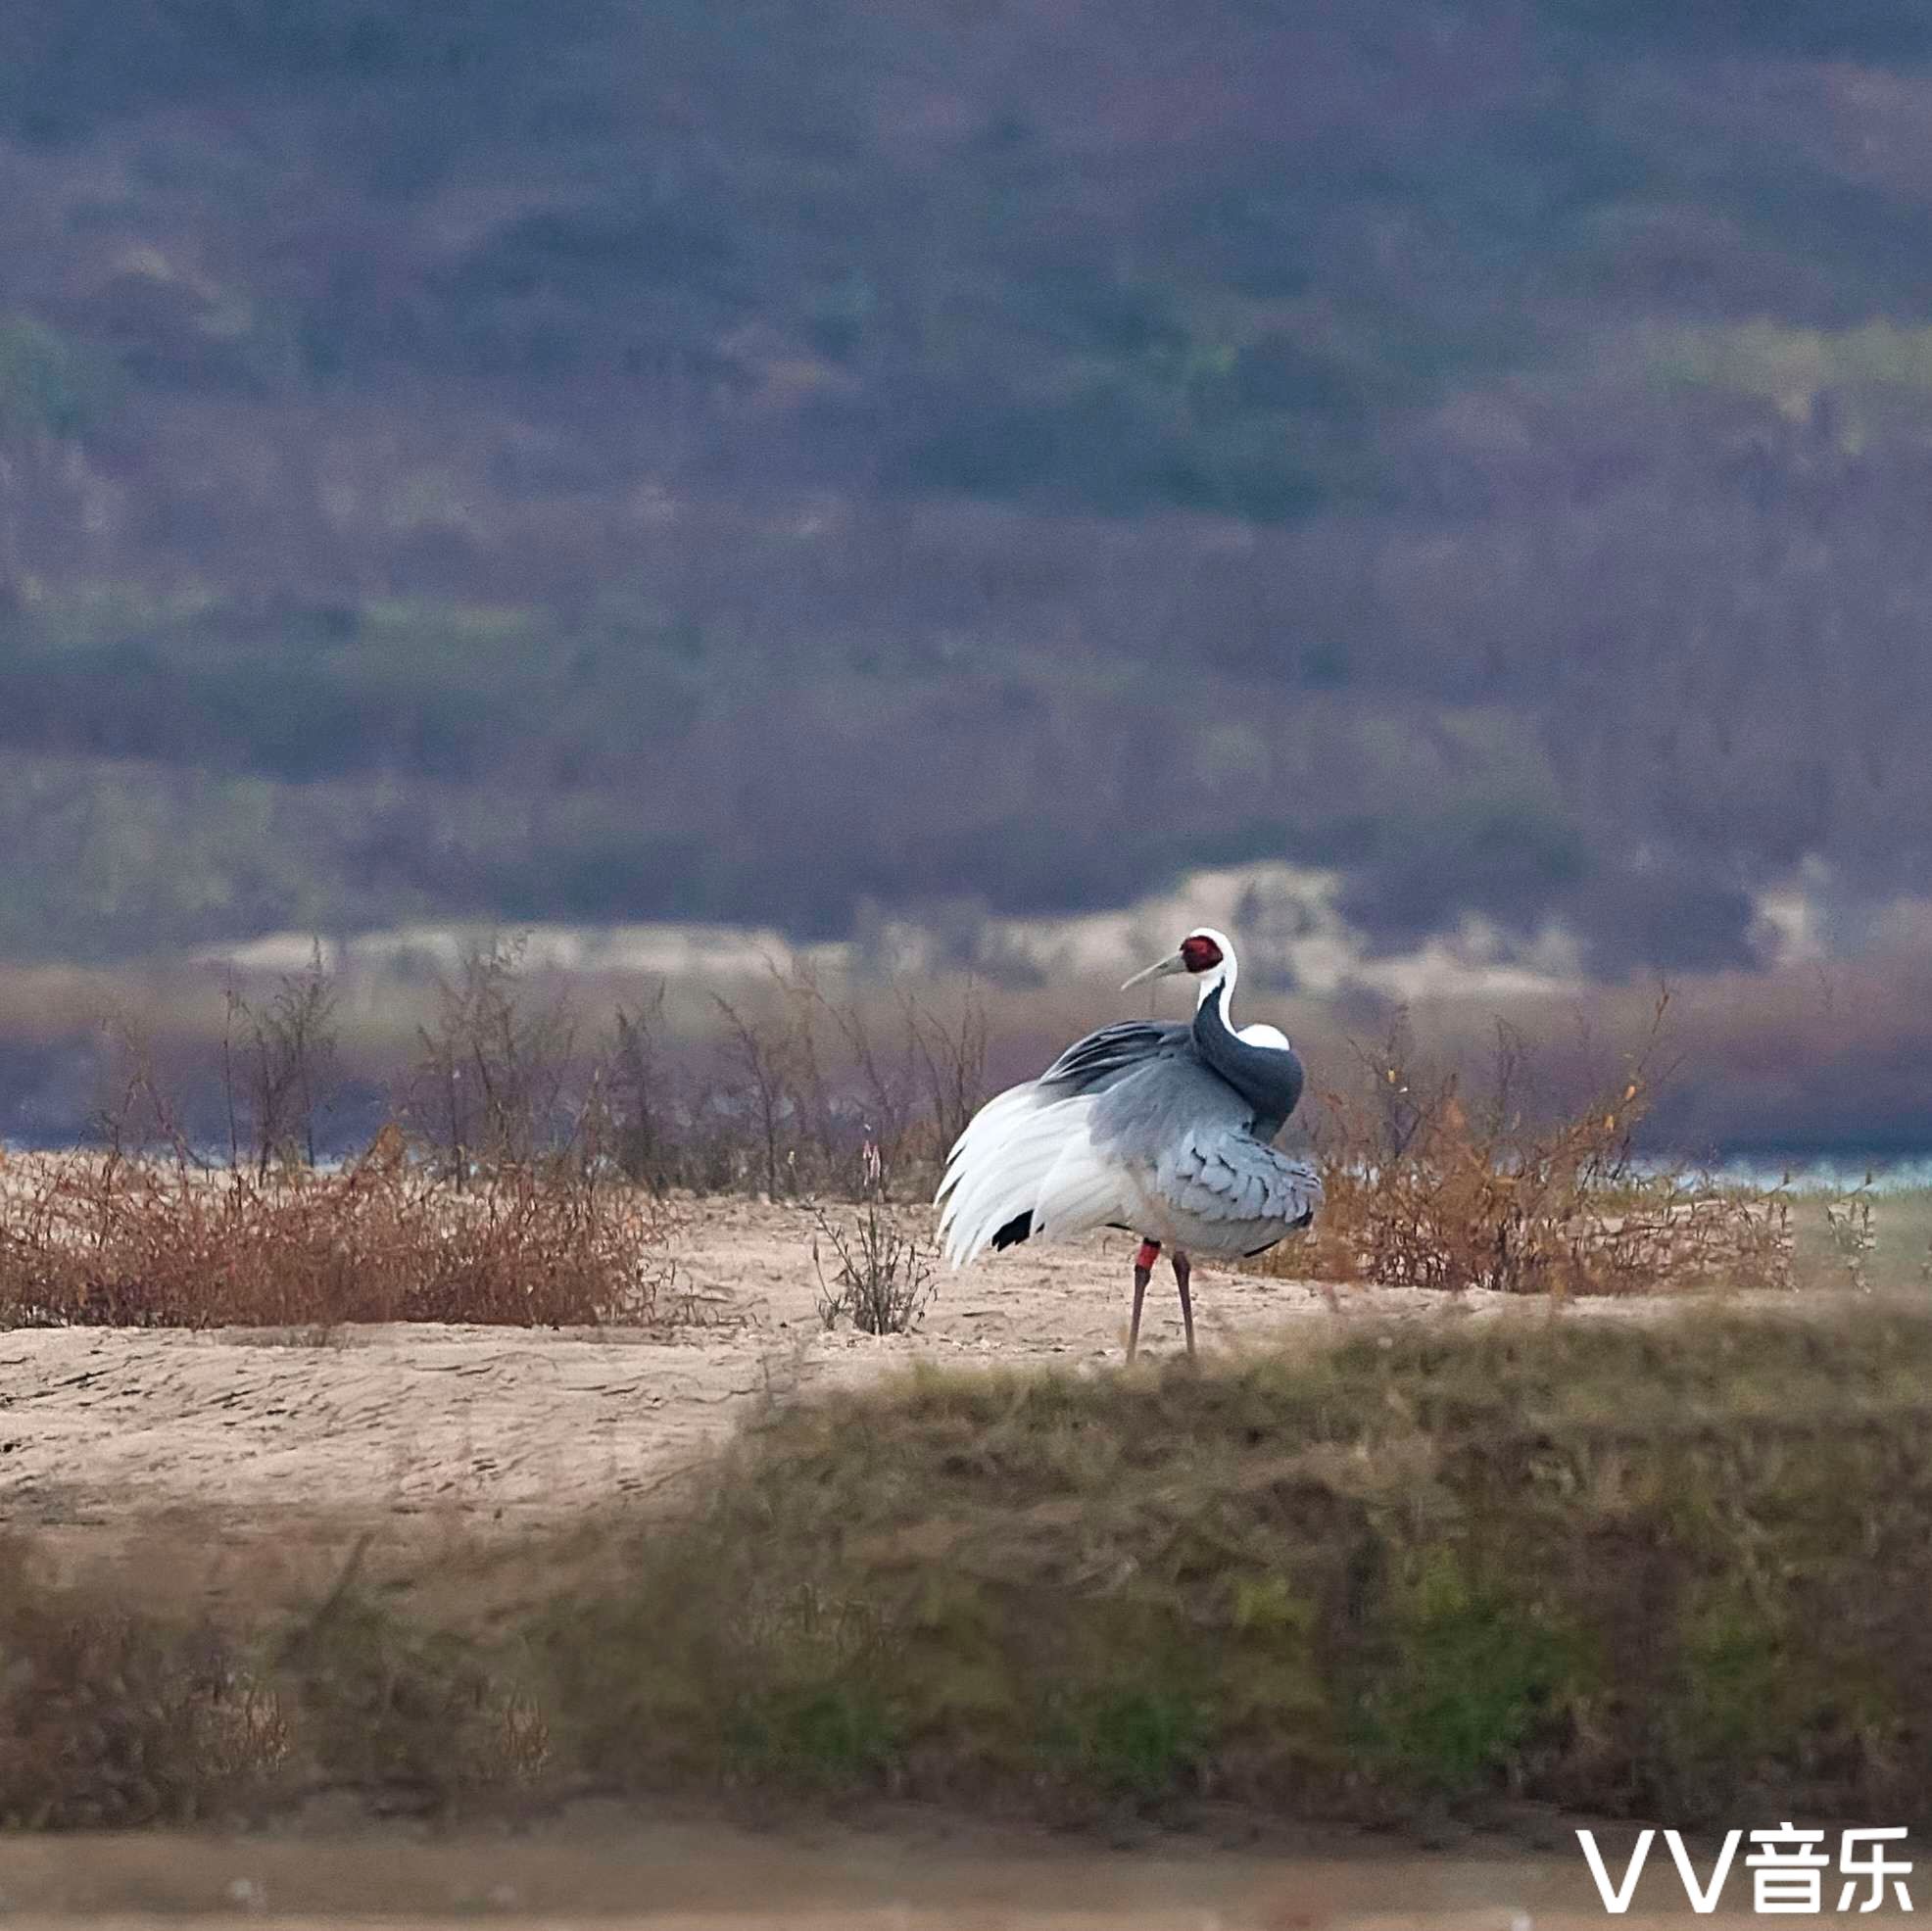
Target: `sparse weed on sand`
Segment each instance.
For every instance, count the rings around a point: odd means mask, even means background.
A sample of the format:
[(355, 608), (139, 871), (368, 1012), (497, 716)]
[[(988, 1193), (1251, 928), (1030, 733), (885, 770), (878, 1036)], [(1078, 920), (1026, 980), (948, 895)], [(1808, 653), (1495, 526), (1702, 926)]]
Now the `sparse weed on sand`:
[[(821, 1207), (815, 1209), (811, 1255), (818, 1284), (818, 1312), (827, 1329), (847, 1318), (860, 1332), (876, 1335), (906, 1333), (918, 1325), (934, 1295), (937, 1254), (885, 1203), (875, 1197), (845, 1218), (835, 1219)], [(833, 1279), (825, 1279), (828, 1257)]]

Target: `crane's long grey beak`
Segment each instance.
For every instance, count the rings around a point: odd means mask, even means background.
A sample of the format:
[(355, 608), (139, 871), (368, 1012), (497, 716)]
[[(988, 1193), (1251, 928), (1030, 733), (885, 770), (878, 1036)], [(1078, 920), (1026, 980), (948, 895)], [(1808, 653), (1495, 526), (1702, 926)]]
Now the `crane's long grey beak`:
[(1126, 990), (1156, 978), (1186, 973), (1187, 968), (1181, 952), (1177, 951), (1135, 974), (1123, 984), (1121, 990)]

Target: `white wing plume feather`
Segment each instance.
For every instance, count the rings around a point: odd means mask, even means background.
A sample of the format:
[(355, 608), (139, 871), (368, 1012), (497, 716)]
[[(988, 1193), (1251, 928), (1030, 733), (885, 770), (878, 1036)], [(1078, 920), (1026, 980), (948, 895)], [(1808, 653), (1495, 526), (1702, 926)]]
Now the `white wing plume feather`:
[(1032, 1081), (996, 1096), (973, 1119), (951, 1151), (940, 1194), (942, 1205), (939, 1233), (948, 1263), (962, 1268), (986, 1248), (1001, 1228), (1022, 1215), (1031, 1215), (1034, 1236), (1059, 1239), (1121, 1218), (1124, 1211), (1119, 1171), (1096, 1150), (1089, 1133), (1095, 1095), (1050, 1091)]

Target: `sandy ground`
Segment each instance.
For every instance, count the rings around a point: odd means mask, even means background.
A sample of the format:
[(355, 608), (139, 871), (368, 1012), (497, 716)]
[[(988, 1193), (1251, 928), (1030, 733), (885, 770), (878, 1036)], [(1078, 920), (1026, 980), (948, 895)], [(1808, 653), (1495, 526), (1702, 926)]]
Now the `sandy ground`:
[[(677, 1244), (679, 1317), (659, 1328), (555, 1331), (478, 1327), (367, 1327), (327, 1331), (60, 1329), (0, 1331), (0, 1527), (104, 1527), (189, 1511), (257, 1529), (317, 1515), (398, 1524), (413, 1520), (508, 1526), (658, 1486), (695, 1463), (756, 1404), (827, 1384), (874, 1377), (916, 1358), (957, 1365), (1046, 1362), (1102, 1372), (1123, 1359), (1133, 1240), (1112, 1234), (1058, 1248), (1027, 1246), (938, 1279), (939, 1294), (915, 1335), (878, 1338), (825, 1328), (818, 1316), (810, 1217), (800, 1209), (725, 1202), (697, 1209)], [(1194, 1276), (1197, 1328), (1203, 1349), (1232, 1348), (1286, 1333), (1321, 1337), (1349, 1316), (1553, 1318), (1547, 1306), (1476, 1294), (1453, 1303), (1415, 1291), (1341, 1289), (1339, 1306), (1315, 1286), (1200, 1267)], [(1183, 1345), (1178, 1304), (1165, 1263), (1149, 1293), (1142, 1352), (1171, 1355)], [(1588, 1318), (1582, 1305), (1555, 1318)]]

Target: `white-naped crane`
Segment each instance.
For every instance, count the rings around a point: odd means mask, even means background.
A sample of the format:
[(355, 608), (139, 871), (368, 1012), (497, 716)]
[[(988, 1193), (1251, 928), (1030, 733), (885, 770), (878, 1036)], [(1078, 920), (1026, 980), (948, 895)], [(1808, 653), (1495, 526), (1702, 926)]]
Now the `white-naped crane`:
[(1252, 1257), (1310, 1224), (1323, 1195), (1315, 1168), (1286, 1157), (1270, 1144), (1301, 1097), (1304, 1071), (1286, 1037), (1269, 1025), (1233, 1028), (1228, 1011), (1238, 970), (1232, 942), (1217, 930), (1198, 927), (1175, 952), (1125, 982), (1124, 990), (1158, 977), (1187, 973), (1200, 985), (1192, 1023), (1128, 1022), (1104, 1027), (1069, 1046), (1040, 1077), (997, 1094), (977, 1113), (953, 1146), (940, 1189), (942, 1246), (953, 1267), (1028, 1239), (1059, 1239), (1106, 1226), (1139, 1233), (1127, 1358), (1135, 1359), (1145, 1290), (1163, 1243), (1168, 1247), (1180, 1296), (1188, 1355), (1194, 1354), (1189, 1254)]

